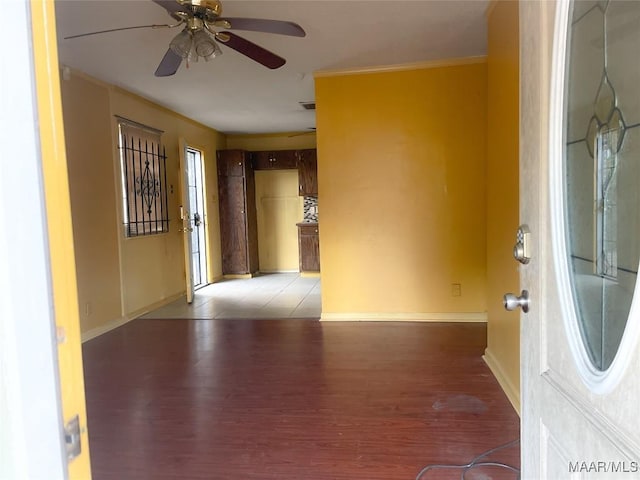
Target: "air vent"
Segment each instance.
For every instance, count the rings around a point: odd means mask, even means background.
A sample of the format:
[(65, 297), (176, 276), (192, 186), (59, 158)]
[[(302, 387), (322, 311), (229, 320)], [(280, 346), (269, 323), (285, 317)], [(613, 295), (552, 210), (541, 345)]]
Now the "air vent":
[(314, 110), (316, 109), (316, 105), (315, 102), (299, 102), (302, 107), (307, 110)]

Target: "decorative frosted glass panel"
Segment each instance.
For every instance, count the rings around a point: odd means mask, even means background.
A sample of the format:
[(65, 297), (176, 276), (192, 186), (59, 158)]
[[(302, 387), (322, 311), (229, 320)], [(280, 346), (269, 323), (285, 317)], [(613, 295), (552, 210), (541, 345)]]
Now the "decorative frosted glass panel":
[(626, 326), (638, 272), (640, 233), (640, 126), (640, 120), (640, 68), (635, 60), (640, 49), (640, 36), (638, 29), (624, 26), (640, 24), (640, 2), (611, 1), (577, 2), (573, 8), (566, 65), (565, 150), (564, 160), (566, 225), (573, 292), (583, 341), (594, 367), (602, 371), (608, 368), (615, 357)]

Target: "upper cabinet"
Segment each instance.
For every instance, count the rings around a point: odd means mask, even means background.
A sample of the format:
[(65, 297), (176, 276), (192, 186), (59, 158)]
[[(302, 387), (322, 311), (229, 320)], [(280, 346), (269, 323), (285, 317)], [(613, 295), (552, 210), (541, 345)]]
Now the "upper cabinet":
[(304, 196), (318, 196), (317, 165), (317, 158), (316, 149), (306, 149), (297, 151), (297, 158), (299, 181), (299, 195)]
[(257, 151), (251, 153), (252, 157), (253, 167), (256, 170), (281, 169), (297, 169), (297, 161), (296, 150), (277, 150), (275, 151)]
[[(317, 168), (317, 158), (316, 149), (305, 149), (303, 150), (288, 150), (256, 151), (250, 152), (251, 164), (254, 170), (268, 170), (297, 169), (299, 178), (299, 196), (318, 196)], [(241, 175), (244, 170), (240, 159), (236, 163), (232, 163), (228, 168), (238, 169), (237, 175)], [(223, 173), (225, 175), (235, 175), (231, 172)]]

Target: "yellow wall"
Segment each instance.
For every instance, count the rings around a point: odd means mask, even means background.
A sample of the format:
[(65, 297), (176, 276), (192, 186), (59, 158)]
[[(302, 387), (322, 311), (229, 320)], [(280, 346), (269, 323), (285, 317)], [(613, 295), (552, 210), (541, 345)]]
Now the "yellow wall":
[(116, 194), (114, 183), (113, 147), (111, 136), (111, 118), (109, 114), (109, 90), (102, 85), (74, 76), (69, 80), (61, 82), (71, 201), (73, 212), (74, 237), (79, 304), (82, 331), (90, 329), (121, 316), (121, 295), (118, 248), (118, 223)]
[(488, 14), (488, 126), (487, 185), (487, 279), (488, 343), (485, 358), (515, 407), (519, 409), (519, 312), (506, 312), (502, 305), (502, 295), (507, 292), (519, 292), (518, 265), (513, 258), (512, 253), (519, 216), (518, 175), (519, 139), (519, 34), (518, 1), (499, 1), (492, 5)]
[(242, 149), (250, 151), (280, 150), (295, 149), (305, 149), (316, 148), (316, 136), (315, 132), (295, 132), (291, 133), (263, 134), (227, 135), (227, 148), (232, 149)]
[[(122, 90), (74, 72), (70, 80), (62, 82), (63, 105), (76, 253), (82, 332), (98, 330), (112, 323), (129, 319), (153, 306), (178, 296), (185, 292), (183, 249), (183, 236), (179, 231), (178, 206), (181, 202), (178, 175), (178, 137), (204, 150), (208, 181), (216, 171), (215, 150), (224, 147), (224, 137), (213, 130)], [(118, 154), (117, 149), (117, 121), (114, 114), (163, 130), (162, 143), (166, 146), (169, 195), (170, 232), (166, 234), (126, 239), (122, 228)], [(214, 278), (221, 275), (218, 210), (216, 181), (208, 185), (207, 196), (211, 244), (210, 267)]]
[[(346, 316), (358, 313), (400, 315), (486, 312), (486, 220), (485, 211), (486, 115), (486, 64), (481, 60), (452, 66), (402, 71), (346, 75), (316, 75), (316, 86), (319, 193), (321, 233), (322, 305), (323, 315)], [(452, 297), (452, 283), (462, 284), (462, 296)]]
[(303, 205), (302, 198), (298, 194), (298, 170), (275, 170), (271, 171), (255, 171), (257, 221), (258, 225), (259, 267), (261, 272), (299, 271), (299, 262), (298, 233), (296, 223), (302, 221), (303, 215)]

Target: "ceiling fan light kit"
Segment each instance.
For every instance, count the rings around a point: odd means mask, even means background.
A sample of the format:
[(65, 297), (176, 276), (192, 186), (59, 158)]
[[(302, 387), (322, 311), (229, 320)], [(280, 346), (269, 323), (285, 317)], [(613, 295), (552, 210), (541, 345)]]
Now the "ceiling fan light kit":
[(172, 39), (168, 49), (156, 70), (155, 77), (167, 77), (175, 74), (183, 60), (197, 62), (200, 56), (207, 61), (220, 55), (222, 51), (216, 42), (220, 42), (270, 69), (279, 68), (285, 64), (286, 60), (256, 44), (231, 32), (217, 32), (213, 27), (270, 33), (291, 36), (303, 37), (307, 34), (298, 24), (287, 21), (247, 18), (220, 18), (222, 8), (220, 0), (152, 0), (166, 10), (178, 22), (174, 25), (149, 25), (111, 29), (71, 36), (64, 39), (77, 38), (97, 34), (139, 28), (174, 28), (185, 24), (184, 29)]
[(206, 61), (223, 53), (215, 41), (213, 36), (203, 29), (193, 29), (188, 26), (177, 35), (173, 39), (170, 44), (170, 50), (183, 59), (197, 62), (199, 57), (203, 57)]
[(197, 55), (206, 59), (214, 57), (221, 53), (222, 53), (220, 49), (212, 37), (209, 34), (203, 30), (199, 30), (193, 34), (193, 47)]
[(170, 49), (177, 55), (184, 59), (188, 57), (191, 52), (192, 43), (192, 39), (191, 34), (186, 28), (173, 38), (170, 44)]

